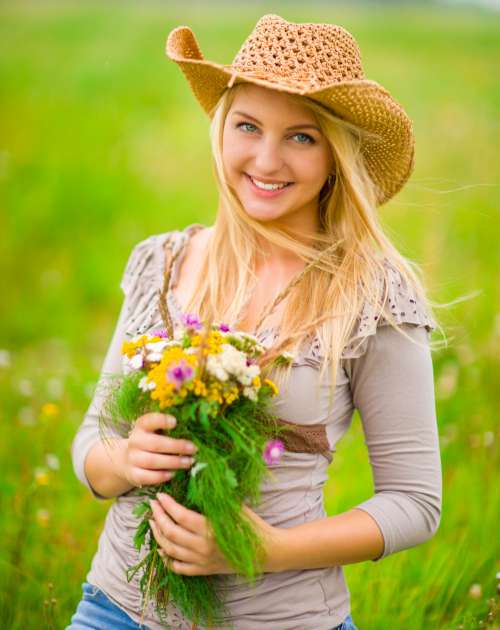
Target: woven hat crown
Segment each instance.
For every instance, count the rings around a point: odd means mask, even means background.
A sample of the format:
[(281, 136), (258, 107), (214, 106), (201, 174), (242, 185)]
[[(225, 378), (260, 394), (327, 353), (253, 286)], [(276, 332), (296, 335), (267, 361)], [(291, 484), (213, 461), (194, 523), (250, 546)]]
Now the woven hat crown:
[(361, 62), (360, 50), (352, 35), (340, 26), (332, 24), (300, 23), (290, 23), (278, 15), (270, 14), (262, 17), (241, 47), (229, 68), (239, 72), (269, 81), (301, 88), (305, 94), (312, 89), (320, 89), (331, 84), (365, 78)]

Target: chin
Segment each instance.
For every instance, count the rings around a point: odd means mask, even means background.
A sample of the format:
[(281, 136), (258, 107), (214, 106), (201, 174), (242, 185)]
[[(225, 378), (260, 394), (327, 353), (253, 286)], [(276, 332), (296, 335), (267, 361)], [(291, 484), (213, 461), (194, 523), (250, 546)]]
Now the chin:
[(243, 207), (246, 213), (246, 214), (254, 220), (264, 223), (269, 222), (280, 220), (286, 217), (290, 213), (286, 212), (273, 212), (267, 211), (249, 210), (244, 204)]

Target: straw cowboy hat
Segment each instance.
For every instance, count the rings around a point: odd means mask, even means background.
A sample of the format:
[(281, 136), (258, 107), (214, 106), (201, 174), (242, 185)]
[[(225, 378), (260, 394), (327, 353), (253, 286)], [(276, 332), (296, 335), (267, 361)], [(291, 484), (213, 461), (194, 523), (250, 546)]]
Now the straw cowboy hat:
[(268, 14), (261, 17), (251, 33), (244, 42), (231, 64), (220, 64), (205, 60), (192, 30), (186, 26), (179, 26), (169, 33), (166, 44), (166, 55), (178, 64), (185, 75), (196, 98), (209, 116), (225, 90), (235, 83), (246, 82), (285, 92), (303, 95), (324, 105), (339, 117), (378, 135), (375, 139), (363, 138), (362, 151), (367, 169), (377, 188), (377, 205), (385, 203), (403, 187), (414, 167), (414, 138), (411, 120), (401, 106), (384, 87), (374, 81), (365, 79), (358, 45), (352, 35), (342, 27), (334, 24), (288, 22), (278, 15)]

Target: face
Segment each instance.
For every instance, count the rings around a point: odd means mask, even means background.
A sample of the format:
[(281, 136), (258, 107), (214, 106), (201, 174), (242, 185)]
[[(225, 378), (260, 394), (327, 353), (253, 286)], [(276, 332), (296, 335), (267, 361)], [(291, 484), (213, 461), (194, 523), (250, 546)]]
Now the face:
[[(305, 106), (292, 102), (285, 93), (246, 83), (237, 94), (230, 108), (224, 125), (222, 158), (229, 184), (234, 190), (248, 214), (258, 221), (283, 220), (295, 223), (310, 222), (317, 217), (319, 194), (334, 166), (331, 149), (312, 112)], [(262, 183), (287, 185), (279, 190), (262, 190)]]

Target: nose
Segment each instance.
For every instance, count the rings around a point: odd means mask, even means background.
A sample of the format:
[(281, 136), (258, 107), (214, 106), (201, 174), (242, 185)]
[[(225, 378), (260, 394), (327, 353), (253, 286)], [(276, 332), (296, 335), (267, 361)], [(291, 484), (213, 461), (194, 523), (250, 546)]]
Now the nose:
[(279, 141), (275, 141), (272, 137), (269, 136), (258, 143), (256, 150), (255, 161), (255, 172), (263, 176), (270, 177), (277, 174), (283, 170), (283, 160), (280, 148)]

